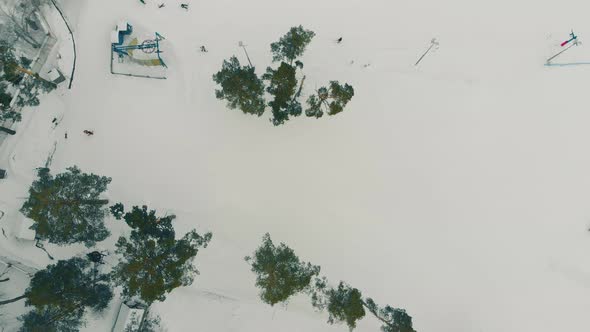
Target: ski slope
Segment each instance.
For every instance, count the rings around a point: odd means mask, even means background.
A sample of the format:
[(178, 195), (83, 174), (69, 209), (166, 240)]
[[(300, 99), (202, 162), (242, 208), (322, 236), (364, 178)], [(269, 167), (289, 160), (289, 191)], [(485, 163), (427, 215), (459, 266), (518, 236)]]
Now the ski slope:
[[(113, 177), (108, 199), (177, 213), (176, 226), (180, 235), (192, 228), (213, 231), (212, 245), (199, 253), (196, 261), (201, 274), (192, 286), (176, 290), (156, 308), (169, 331), (346, 331), (347, 327), (326, 325), (327, 315), (315, 312), (304, 298), (296, 298), (286, 307), (271, 308), (258, 301), (253, 276), (243, 258), (256, 248), (265, 232), (288, 244), (305, 260), (322, 266), (322, 273), (334, 282), (344, 280), (381, 303), (408, 309), (417, 332), (519, 332), (588, 331), (587, 309), (590, 305), (590, 134), (586, 95), (590, 66), (543, 66), (574, 28), (582, 43), (553, 61), (558, 64), (590, 62), (590, 48), (583, 44), (590, 31), (587, 16), (588, 2), (564, 0), (559, 7), (573, 9), (563, 16), (546, 1), (474, 1), (310, 0), (190, 1), (189, 12), (179, 8), (180, 1), (168, 0), (161, 10), (150, 0), (145, 7), (135, 0), (61, 0), (75, 24), (78, 59), (73, 89), (50, 97), (31, 116), (26, 138), (8, 145), (18, 157), (13, 166), (22, 174), (12, 191), (23, 195), (48, 147), (36, 149), (43, 140), (39, 130), (55, 112), (65, 114), (53, 137), (59, 140), (51, 168), (56, 172), (75, 164), (83, 170)], [(282, 127), (273, 127), (266, 117), (258, 118), (225, 109), (225, 103), (215, 99), (212, 77), (224, 60), (235, 54), (243, 64), (247, 61), (238, 43), (242, 40), (259, 74), (271, 63), (270, 45), (291, 27), (300, 24), (317, 33), (303, 59), (307, 92), (334, 79), (354, 85), (355, 95), (345, 112), (332, 118), (292, 120)], [(169, 67), (167, 81), (112, 76), (109, 72), (109, 32), (121, 18), (165, 35), (170, 49), (162, 55)], [(96, 317), (85, 331), (108, 331), (112, 319)], [(378, 331), (378, 323), (367, 315), (356, 331)], [(435, 36), (441, 46), (413, 66)], [(114, 237), (125, 229), (111, 220)], [(86, 129), (95, 131), (91, 138), (81, 134)], [(208, 54), (198, 51), (205, 44)]]

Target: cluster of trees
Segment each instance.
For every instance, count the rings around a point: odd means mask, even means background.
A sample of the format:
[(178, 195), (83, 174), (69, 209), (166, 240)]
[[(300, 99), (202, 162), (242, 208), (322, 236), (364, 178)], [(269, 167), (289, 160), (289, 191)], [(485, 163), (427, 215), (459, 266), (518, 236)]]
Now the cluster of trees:
[(23, 295), (14, 299), (0, 302), (0, 304), (9, 303), (24, 298), (26, 305), (33, 308), (18, 319), (23, 323), (19, 331), (25, 332), (36, 331), (77, 331), (84, 323), (83, 316), (89, 310), (96, 312), (102, 312), (108, 305), (113, 296), (112, 288), (109, 283), (109, 276), (99, 272), (97, 266), (84, 258), (75, 257), (67, 260), (62, 260), (39, 271), (34, 275), (29, 286)]
[[(17, 55), (14, 45), (21, 45), (18, 41), (22, 41), (27, 45), (34, 49), (40, 48), (42, 38), (45, 34), (40, 27), (36, 14), (41, 6), (47, 4), (50, 0), (22, 0), (9, 9), (6, 5), (0, 4), (0, 21), (5, 23), (0, 25), (0, 121), (7, 120), (20, 121), (20, 113), (16, 112), (9, 106), (13, 97), (12, 93), (20, 87), (20, 92), (16, 102), (16, 106), (39, 106), (39, 95), (50, 91), (55, 88), (53, 83), (41, 79), (36, 73), (31, 73), (28, 69), (32, 61), (26, 57)], [(25, 79), (27, 75), (31, 77)]]
[(367, 311), (381, 322), (383, 332), (415, 332), (412, 326), (412, 318), (402, 309), (391, 307), (390, 305), (380, 306), (372, 299), (364, 296), (360, 290), (340, 281), (336, 287), (330, 286), (326, 277), (320, 276), (320, 267), (300, 260), (293, 250), (283, 243), (275, 246), (268, 233), (263, 236), (262, 244), (257, 248), (252, 256), (248, 256), (244, 259), (251, 265), (251, 269), (256, 275), (256, 286), (260, 288), (260, 296), (263, 302), (273, 305), (286, 302), (292, 296), (301, 293), (309, 295), (313, 307), (321, 311), (328, 311), (328, 323), (345, 323), (351, 331), (356, 327), (358, 321), (366, 315)]
[[(75, 166), (54, 177), (48, 168), (38, 168), (38, 177), (31, 185), (28, 198), (20, 211), (35, 222), (33, 226), (40, 238), (59, 245), (83, 243), (90, 248), (110, 235), (104, 224), (104, 219), (110, 214), (117, 220), (123, 220), (131, 230), (129, 236), (120, 236), (115, 246), (118, 263), (109, 270), (93, 261), (78, 257), (62, 260), (36, 273), (25, 293), (19, 297), (0, 301), (1, 305), (24, 299), (31, 310), (19, 318), (23, 324), (20, 331), (75, 331), (84, 325), (84, 316), (87, 311), (100, 312), (106, 308), (113, 296), (113, 287), (121, 286), (123, 298), (138, 299), (148, 305), (156, 301), (164, 301), (169, 293), (177, 287), (191, 285), (198, 271), (193, 264), (199, 249), (207, 247), (212, 237), (211, 233), (199, 234), (194, 229), (177, 239), (173, 225), (176, 215), (159, 216), (155, 210), (149, 210), (147, 206), (133, 206), (128, 212), (121, 202), (108, 207), (108, 200), (101, 197), (112, 180), (108, 177), (84, 173)], [(294, 295), (301, 293), (309, 295), (313, 308), (328, 312), (328, 323), (344, 323), (352, 330), (368, 312), (382, 322), (382, 332), (413, 332), (412, 319), (404, 310), (387, 305), (381, 306), (357, 289), (341, 281), (334, 287), (320, 273), (320, 267), (300, 260), (293, 250), (283, 243), (275, 245), (267, 233), (252, 256), (245, 258), (256, 275), (256, 286), (260, 288), (260, 296), (263, 302), (273, 305), (286, 302)], [(144, 332), (156, 331), (159, 319), (151, 317)]]
[[(84, 323), (84, 315), (87, 311), (100, 312), (106, 308), (113, 296), (113, 287), (120, 285), (124, 298), (138, 300), (149, 306), (155, 301), (164, 301), (167, 294), (178, 287), (190, 285), (198, 273), (193, 263), (199, 249), (206, 248), (212, 237), (212, 233), (198, 234), (194, 229), (178, 239), (172, 223), (176, 216), (158, 216), (155, 210), (149, 210), (147, 206), (134, 206), (127, 212), (121, 202), (108, 207), (108, 200), (101, 198), (111, 181), (108, 177), (84, 173), (75, 166), (69, 168), (63, 173), (52, 176), (48, 168), (38, 168), (38, 177), (29, 188), (29, 196), (20, 211), (35, 222), (33, 226), (40, 238), (58, 245), (83, 243), (90, 248), (110, 235), (104, 224), (104, 219), (111, 213), (116, 220), (123, 220), (131, 229), (129, 236), (120, 236), (116, 244), (118, 263), (112, 269), (105, 271), (106, 267), (84, 258), (76, 257), (60, 261), (35, 274), (25, 294), (15, 298), (0, 301), (1, 305), (24, 299), (32, 310), (19, 318), (23, 324), (20, 331), (77, 331)], [(144, 325), (142, 332), (156, 331), (159, 319), (153, 316)]]
[[(242, 66), (236, 56), (224, 61), (221, 70), (213, 75), (213, 80), (221, 87), (215, 91), (217, 98), (226, 101), (229, 109), (241, 109), (244, 113), (261, 116), (269, 107), (272, 113), (271, 121), (275, 126), (282, 125), (291, 118), (299, 116), (303, 113), (309, 117), (319, 118), (325, 114), (334, 115), (342, 112), (354, 95), (354, 88), (347, 84), (342, 84), (337, 81), (330, 81), (327, 87), (320, 87), (309, 96), (306, 102), (305, 113), (300, 100), (306, 76), (301, 73), (304, 66), (301, 58), (309, 44), (315, 36), (315, 32), (299, 27), (293, 27), (278, 41), (271, 44), (271, 50), (275, 67), (267, 67), (265, 73), (259, 77), (251, 64)], [(271, 99), (267, 102), (265, 92), (271, 95)]]

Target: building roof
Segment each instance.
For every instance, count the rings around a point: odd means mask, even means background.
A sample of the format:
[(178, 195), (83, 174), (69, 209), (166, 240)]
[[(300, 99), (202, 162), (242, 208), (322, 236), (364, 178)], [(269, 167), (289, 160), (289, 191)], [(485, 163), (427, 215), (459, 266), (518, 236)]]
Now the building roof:
[(54, 81), (60, 78), (61, 75), (57, 69), (53, 68), (47, 74), (48, 78), (52, 81)]
[(126, 21), (121, 21), (117, 26), (117, 31), (125, 32), (128, 31), (128, 22)]
[(34, 241), (36, 236), (36, 231), (29, 228), (33, 225), (34, 225), (34, 221), (28, 218), (23, 216), (15, 225), (14, 232), (15, 237), (22, 240), (27, 240)]
[(135, 332), (139, 330), (140, 325), (142, 321), (145, 310), (144, 309), (132, 308), (128, 307), (125, 303), (122, 303), (119, 310), (115, 324), (113, 327), (112, 332)]

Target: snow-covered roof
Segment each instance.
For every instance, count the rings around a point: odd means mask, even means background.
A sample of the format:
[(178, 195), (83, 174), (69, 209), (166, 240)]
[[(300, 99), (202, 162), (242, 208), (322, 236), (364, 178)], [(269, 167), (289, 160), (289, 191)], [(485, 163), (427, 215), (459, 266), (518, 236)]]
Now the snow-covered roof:
[(47, 74), (48, 78), (52, 81), (54, 81), (60, 78), (61, 75), (60, 74), (57, 69), (53, 68)]
[(128, 22), (126, 21), (121, 21), (117, 26), (117, 31), (127, 31), (128, 29)]
[(134, 332), (138, 331), (145, 311), (144, 309), (130, 308), (124, 303), (122, 303), (115, 324), (112, 329), (112, 332)]
[(29, 228), (33, 225), (34, 225), (34, 221), (30, 219), (23, 216), (15, 225), (13, 232), (16, 238), (23, 240), (28, 240), (33, 241), (35, 240), (36, 232), (33, 230)]

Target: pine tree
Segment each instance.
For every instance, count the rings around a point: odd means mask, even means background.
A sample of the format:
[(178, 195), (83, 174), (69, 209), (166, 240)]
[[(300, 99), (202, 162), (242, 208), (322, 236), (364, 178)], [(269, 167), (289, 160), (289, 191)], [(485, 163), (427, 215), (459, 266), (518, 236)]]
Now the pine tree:
[(113, 295), (112, 291), (109, 284), (107, 275), (99, 274), (93, 265), (86, 259), (76, 257), (66, 260), (61, 260), (57, 263), (37, 272), (32, 279), (30, 284), (26, 292), (26, 304), (30, 306), (42, 307), (50, 305), (59, 307), (65, 310), (71, 310), (78, 307), (88, 307), (96, 311), (102, 311), (107, 307)]
[(22, 297), (26, 299), (26, 305), (34, 307), (31, 311), (19, 318), (24, 324), (19, 331), (78, 331), (80, 326), (84, 324), (83, 318), (86, 308), (99, 312), (103, 311), (108, 305), (113, 296), (112, 290), (108, 281), (108, 275), (100, 274), (96, 267), (87, 260), (77, 257), (66, 260), (62, 260), (39, 271), (34, 275), (29, 286)]
[(387, 305), (381, 309), (371, 298), (367, 298), (364, 303), (364, 306), (377, 318), (383, 323), (381, 330), (384, 332), (415, 332), (412, 325), (412, 317), (407, 314), (405, 310), (391, 307), (392, 306)]
[(290, 297), (300, 292), (308, 289), (313, 276), (319, 275), (320, 267), (316, 266), (300, 261), (292, 249), (288, 247), (283, 243), (275, 246), (272, 241), (269, 234), (265, 234), (261, 245), (254, 253), (252, 257), (246, 257), (245, 260), (251, 264), (251, 269), (256, 275), (256, 284), (261, 290), (260, 296), (263, 301), (271, 305), (286, 301)]
[(365, 311), (363, 305), (361, 292), (357, 289), (349, 286), (341, 281), (336, 289), (329, 289), (327, 292), (327, 301), (326, 308), (329, 314), (328, 322), (332, 324), (336, 322), (345, 322), (351, 331), (356, 327), (356, 322), (365, 316)]
[(353, 87), (347, 84), (342, 85), (337, 81), (330, 81), (330, 84), (328, 88), (324, 87), (320, 87), (316, 92), (317, 93), (310, 96), (307, 101), (308, 107), (305, 112), (306, 116), (319, 118), (323, 116), (324, 111), (329, 115), (334, 115), (342, 112), (344, 108), (354, 95), (354, 91)]
[[(303, 63), (296, 59), (304, 54), (307, 46), (311, 41), (315, 35), (314, 31), (306, 30), (301, 26), (296, 27), (292, 27), (288, 33), (281, 37), (279, 41), (271, 44), (271, 51), (273, 54), (273, 62), (282, 61), (277, 70), (268, 67), (262, 79), (270, 81), (267, 92), (274, 96), (273, 101), (269, 102), (273, 115), (271, 122), (276, 126), (283, 124), (288, 121), (290, 116), (294, 117), (299, 116), (302, 112), (302, 108), (301, 103), (297, 100), (302, 92), (304, 77), (297, 92), (296, 68), (303, 69)], [(292, 65), (295, 60), (295, 66)]]
[(295, 59), (303, 55), (308, 45), (316, 34), (310, 30), (306, 30), (301, 26), (291, 28), (285, 35), (281, 37), (279, 41), (271, 44), (271, 51), (273, 55), (273, 62), (284, 61), (288, 61), (291, 65)]
[(84, 311), (81, 307), (64, 313), (63, 309), (56, 306), (48, 305), (49, 306), (36, 307), (27, 313), (18, 318), (22, 325), (18, 331), (21, 332), (76, 332), (80, 331), (80, 327), (85, 325), (83, 318)]
[(109, 236), (109, 232), (104, 225), (104, 219), (108, 212), (105, 206), (109, 201), (99, 198), (101, 194), (107, 190), (107, 185), (111, 182), (111, 178), (90, 174), (82, 173), (76, 166), (68, 168), (66, 172), (53, 177), (48, 168), (39, 168), (38, 173), (38, 179), (33, 182), (29, 190), (29, 197), (22, 207), (21, 212), (36, 222), (33, 226), (40, 238), (59, 245), (65, 245), (78, 242), (82, 242), (89, 247)]
[(362, 294), (358, 289), (352, 287), (341, 281), (337, 288), (330, 288), (325, 277), (320, 278), (316, 278), (313, 286), (310, 292), (311, 296), (312, 305), (320, 311), (327, 310), (329, 317), (328, 322), (331, 324), (342, 322), (346, 323), (351, 331), (356, 327), (356, 322), (364, 317), (367, 311), (382, 322), (381, 332), (415, 332), (412, 326), (412, 317), (407, 314), (405, 310), (392, 307), (388, 305), (381, 308), (370, 298), (363, 299)]
[[(236, 57), (232, 57), (229, 61), (224, 61), (222, 69), (213, 76), (213, 80), (222, 87), (216, 91), (217, 98), (227, 100), (229, 109), (239, 108), (245, 113), (261, 115), (265, 112), (265, 102), (264, 95), (265, 91), (273, 97), (268, 104), (272, 112), (271, 122), (276, 126), (282, 125), (291, 118), (299, 116), (304, 112), (300, 100), (306, 75), (298, 81), (297, 69), (303, 70), (304, 64), (299, 60), (316, 34), (300, 26), (292, 28), (278, 41), (271, 44), (271, 51), (273, 55), (273, 62), (281, 62), (276, 68), (267, 67), (266, 71), (262, 76), (262, 81), (255, 73), (253, 67), (242, 67)], [(342, 85), (337, 81), (330, 81), (330, 85), (319, 89), (307, 99), (307, 108), (304, 113), (309, 117), (321, 118), (325, 112), (332, 116), (341, 112), (354, 95), (354, 88), (347, 84)], [(264, 81), (268, 84), (265, 90)]]
[(124, 206), (120, 203), (116, 203), (111, 209), (111, 211), (114, 215), (123, 213), (123, 219), (133, 230), (142, 235), (164, 240), (173, 239), (175, 234), (172, 222), (175, 219), (174, 215), (163, 217), (158, 217), (155, 210), (148, 210), (146, 205), (140, 207), (134, 206), (130, 212), (124, 213)]
[(113, 270), (112, 278), (115, 283), (122, 286), (124, 296), (129, 297), (138, 296), (150, 305), (155, 301), (164, 301), (167, 293), (180, 286), (190, 285), (198, 272), (193, 265), (193, 261), (200, 247), (206, 248), (212, 236), (211, 232), (201, 236), (194, 229), (178, 240), (175, 239), (175, 233), (172, 223), (174, 216), (158, 217), (153, 209), (149, 212), (146, 205), (141, 208), (134, 206), (132, 211), (124, 214), (123, 219), (132, 229), (129, 239), (121, 236), (116, 244), (116, 253), (122, 256), (119, 263)]
[(381, 332), (415, 332), (412, 326), (412, 318), (402, 309), (394, 308), (388, 305), (381, 308), (370, 298), (364, 300), (361, 291), (341, 281), (336, 288), (329, 287), (327, 277), (319, 277), (320, 267), (309, 263), (301, 262), (292, 249), (282, 243), (275, 247), (268, 233), (263, 238), (263, 243), (255, 252), (253, 257), (246, 257), (246, 261), (251, 264), (251, 269), (256, 275), (256, 286), (260, 288), (262, 301), (271, 305), (287, 301), (291, 296), (301, 292), (308, 294), (311, 299), (312, 306), (321, 311), (325, 310), (329, 313), (328, 324), (345, 322), (351, 331), (356, 327), (358, 321), (364, 317), (367, 310), (382, 322)]
[(276, 70), (268, 67), (266, 72), (262, 77), (270, 83), (267, 88), (267, 92), (274, 96), (273, 100), (269, 102), (269, 106), (271, 107), (273, 116), (271, 120), (275, 126), (283, 124), (285, 121), (289, 120), (289, 115), (294, 117), (300, 115), (302, 112), (301, 104), (297, 100), (298, 95), (297, 90), (296, 68), (282, 61), (280, 65)]
[(237, 58), (234, 56), (228, 60), (224, 60), (221, 70), (213, 75), (213, 80), (222, 87), (215, 91), (216, 97), (221, 100), (226, 100), (230, 109), (241, 109), (244, 113), (261, 116), (265, 111), (264, 88), (263, 81), (256, 75), (254, 67), (246, 66), (241, 66)]
[(120, 220), (124, 215), (124, 205), (121, 203), (117, 203), (115, 204), (109, 208), (111, 213), (115, 218), (115, 219)]

